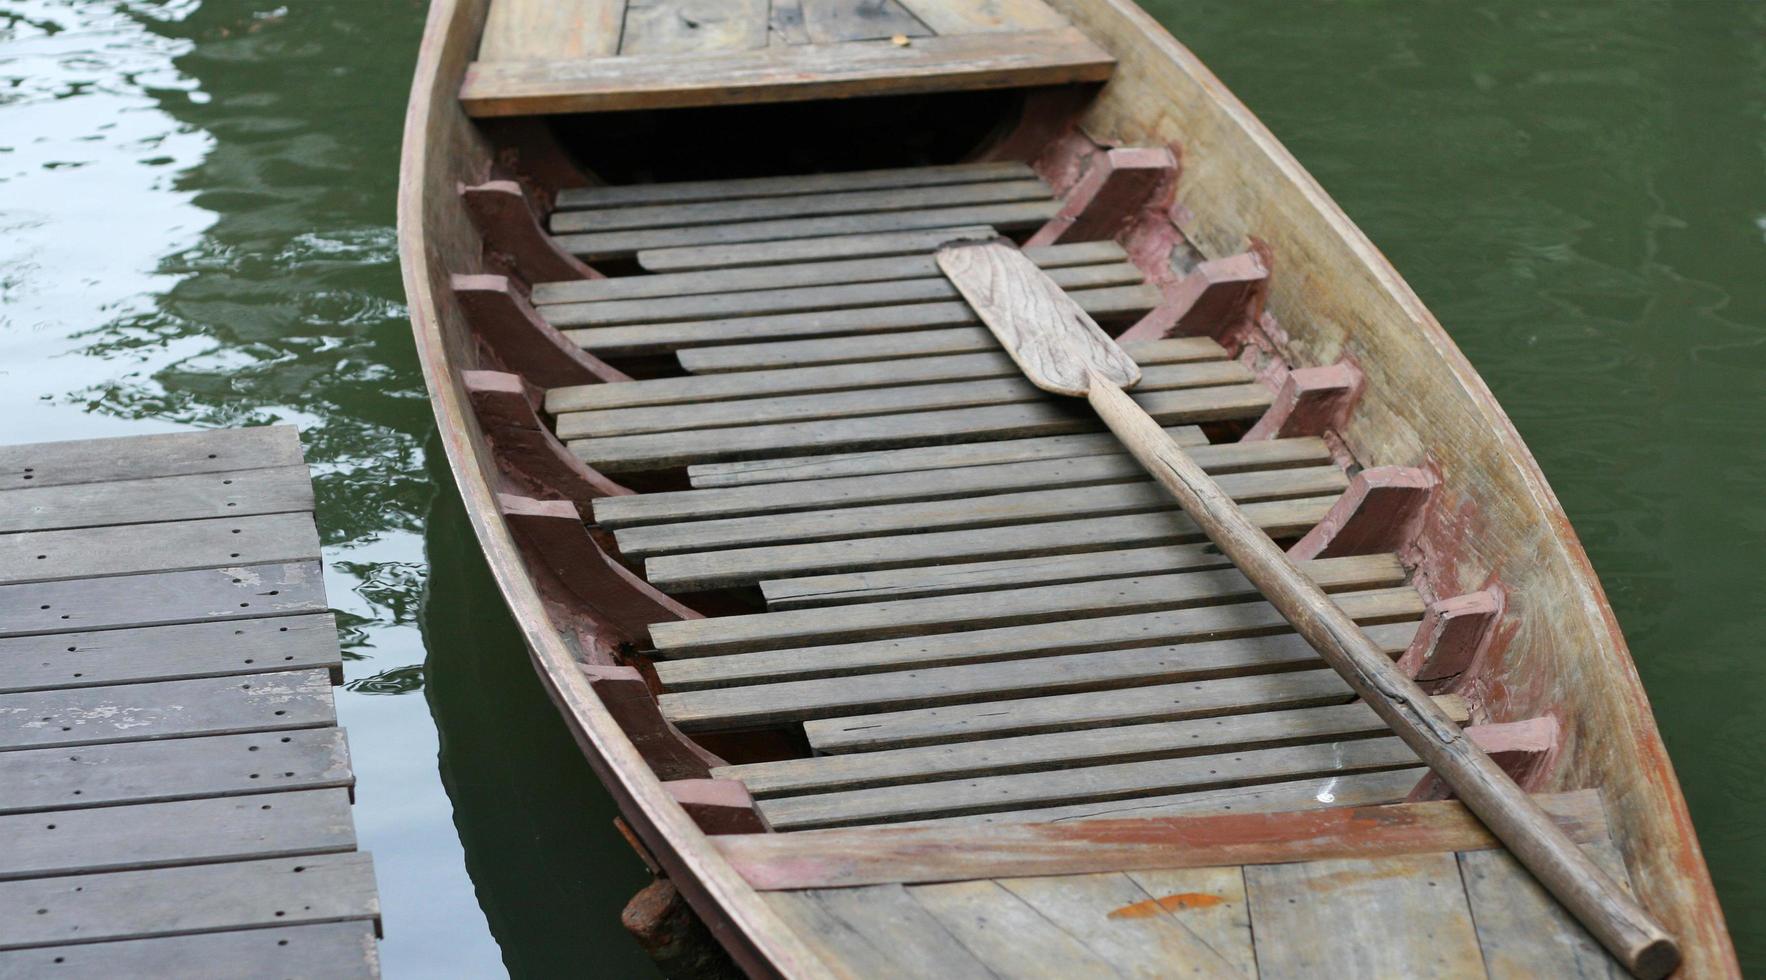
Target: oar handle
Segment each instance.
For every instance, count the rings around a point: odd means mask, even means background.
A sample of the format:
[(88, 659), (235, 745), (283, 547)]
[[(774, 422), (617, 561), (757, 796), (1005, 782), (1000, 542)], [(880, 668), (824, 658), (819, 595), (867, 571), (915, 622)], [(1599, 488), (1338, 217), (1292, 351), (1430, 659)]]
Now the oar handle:
[(1150, 474), (1174, 496), (1185, 511), (1310, 644), (1491, 830), (1527, 869), (1634, 975), (1652, 980), (1674, 971), (1681, 959), (1677, 944), (1649, 913), (1594, 864), (1573, 840), (1485, 753), (1464, 736), (1448, 716), (1366, 636), (1364, 632), (1253, 523), (1227, 494), (1120, 388), (1093, 371), (1087, 397), (1096, 412)]

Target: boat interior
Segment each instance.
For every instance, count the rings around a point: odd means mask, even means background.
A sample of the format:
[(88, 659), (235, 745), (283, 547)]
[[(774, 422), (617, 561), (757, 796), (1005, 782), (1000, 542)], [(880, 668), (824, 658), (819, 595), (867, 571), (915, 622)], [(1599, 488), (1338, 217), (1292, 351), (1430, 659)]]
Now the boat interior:
[(460, 437), (450, 450), (493, 566), (565, 713), (626, 810), (636, 845), (673, 879), (747, 970), (875, 976), (1607, 976), (1621, 972), (1083, 407), (1032, 387), (939, 268), (934, 251), (952, 241), (1006, 239), (1121, 343), (1142, 369), (1132, 396), (1311, 577), (1605, 868), (1673, 926), (1692, 964), (1722, 965), (1726, 943), (1690, 825), (1621, 638), (1554, 497), (1482, 383), (1380, 255), (1220, 84), (1130, 4), (993, 0), (443, 1), (424, 58), (435, 79), (415, 186), (425, 238), (414, 311), (439, 405), (457, 405)]

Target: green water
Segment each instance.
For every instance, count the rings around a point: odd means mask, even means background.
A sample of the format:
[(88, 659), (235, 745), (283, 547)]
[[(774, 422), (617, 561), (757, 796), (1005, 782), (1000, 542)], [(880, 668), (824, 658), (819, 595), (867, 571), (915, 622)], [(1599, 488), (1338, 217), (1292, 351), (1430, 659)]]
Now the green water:
[[(317, 473), (330, 594), (344, 624), (349, 685), (338, 701), (360, 779), (356, 815), (363, 847), (375, 853), (387, 927), (383, 951), (389, 976), (632, 975), (647, 971), (615, 917), (646, 874), (608, 825), (613, 812), (539, 690), (444, 479), (402, 306), (392, 227), (398, 131), (423, 10), (419, 0), (0, 0), (0, 442), (72, 438), (280, 420), (299, 424)], [(1515, 419), (1580, 530), (1626, 630), (1679, 771), (1746, 966), (1766, 968), (1765, 752), (1750, 708), (1766, 702), (1757, 547), (1766, 524), (1766, 454), (1760, 439), (1766, 363), (1766, 4), (1707, 0), (1560, 3), (1188, 1), (1151, 5), (1277, 133), (1400, 267), (1462, 345)]]

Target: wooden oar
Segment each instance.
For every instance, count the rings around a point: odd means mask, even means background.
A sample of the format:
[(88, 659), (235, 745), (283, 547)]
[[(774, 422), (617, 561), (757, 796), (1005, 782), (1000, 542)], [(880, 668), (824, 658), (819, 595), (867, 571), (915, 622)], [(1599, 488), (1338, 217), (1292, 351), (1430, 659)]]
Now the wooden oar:
[(1139, 382), (1139, 367), (1084, 311), (1009, 243), (949, 244), (939, 251), (938, 264), (1033, 384), (1052, 393), (1086, 398), (1106, 425), (1284, 617), (1491, 830), (1518, 859), (1632, 974), (1650, 979), (1665, 976), (1681, 962), (1677, 944), (1647, 911), (1588, 859), (1575, 842), (1410, 679), (1286, 555), (1123, 390)]

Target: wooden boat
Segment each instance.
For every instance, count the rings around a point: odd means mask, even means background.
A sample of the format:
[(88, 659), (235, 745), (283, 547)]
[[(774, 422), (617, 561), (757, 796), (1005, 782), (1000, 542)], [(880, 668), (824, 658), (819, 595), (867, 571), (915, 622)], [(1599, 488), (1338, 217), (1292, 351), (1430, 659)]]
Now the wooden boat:
[(1735, 975), (1736, 962), (1685, 805), (1615, 618), (1552, 491), (1489, 391), (1403, 280), (1298, 164), (1193, 56), (1127, 0), (433, 0), (407, 120), (400, 194), (400, 245), (416, 336), (446, 451), (484, 553), (554, 701), (616, 800), (635, 843), (741, 967), (755, 975), (1606, 975), (1617, 967), (1198, 531), (1092, 419), (1029, 386), (933, 261), (949, 240), (1007, 235), (1140, 363), (1137, 400), (1346, 613), (1675, 937), (1687, 976)]

